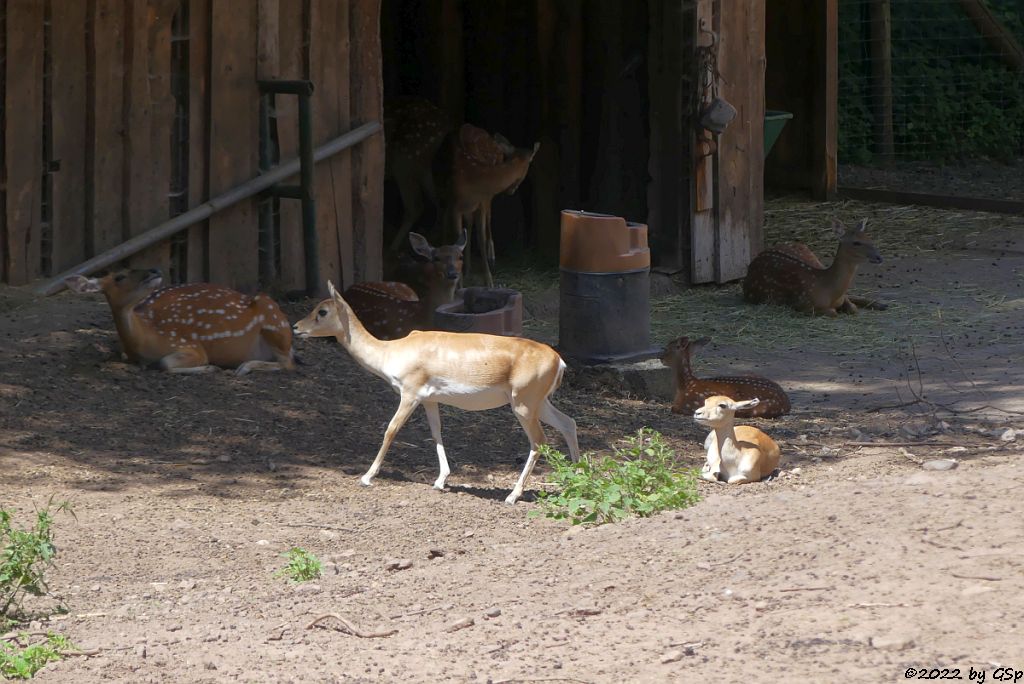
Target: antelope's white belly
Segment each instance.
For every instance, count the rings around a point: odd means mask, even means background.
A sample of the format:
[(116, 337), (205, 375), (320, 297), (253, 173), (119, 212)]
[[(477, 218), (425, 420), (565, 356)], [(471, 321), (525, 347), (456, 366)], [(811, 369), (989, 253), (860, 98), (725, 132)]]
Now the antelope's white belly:
[(508, 391), (502, 387), (484, 387), (462, 384), (450, 381), (436, 380), (425, 385), (417, 394), (420, 399), (426, 401), (433, 401), (471, 411), (486, 410), (500, 407), (509, 403), (510, 399)]

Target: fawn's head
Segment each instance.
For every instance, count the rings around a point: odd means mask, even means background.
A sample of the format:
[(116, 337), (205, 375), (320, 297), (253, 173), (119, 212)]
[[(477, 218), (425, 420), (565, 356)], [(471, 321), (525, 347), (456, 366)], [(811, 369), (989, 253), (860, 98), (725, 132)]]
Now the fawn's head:
[(675, 367), (683, 365), (689, 366), (692, 356), (692, 354), (710, 342), (710, 338), (706, 337), (694, 340), (690, 340), (687, 336), (681, 336), (668, 343), (662, 352), (660, 359), (664, 366)]
[(431, 285), (453, 286), (459, 279), (463, 269), (463, 253), (467, 240), (467, 234), (463, 229), (456, 244), (434, 247), (420, 234), (413, 232), (409, 232), (409, 241), (415, 253), (427, 260), (424, 270)]
[(713, 428), (723, 427), (733, 423), (736, 411), (755, 407), (761, 402), (757, 398), (737, 402), (726, 396), (716, 395), (705, 399), (704, 406), (697, 409), (694, 414), (694, 418), (697, 423)]
[(861, 220), (856, 226), (849, 228), (839, 221), (834, 219), (832, 223), (833, 230), (840, 239), (840, 249), (852, 257), (856, 263), (862, 263), (866, 261), (875, 264), (882, 263), (883, 259), (875, 246), (871, 237), (866, 231), (867, 219)]
[(80, 275), (65, 277), (65, 285), (71, 290), (78, 293), (87, 293), (102, 292), (106, 297), (111, 308), (115, 310), (134, 307), (160, 286), (162, 282), (162, 274), (160, 269), (136, 269), (116, 271), (100, 278), (90, 278)]
[(318, 303), (307, 316), (293, 325), (293, 333), (300, 338), (319, 337), (347, 337), (349, 333), (348, 312), (349, 307), (344, 301), (341, 295), (335, 288), (332, 282), (328, 281), (329, 298), (325, 299)]

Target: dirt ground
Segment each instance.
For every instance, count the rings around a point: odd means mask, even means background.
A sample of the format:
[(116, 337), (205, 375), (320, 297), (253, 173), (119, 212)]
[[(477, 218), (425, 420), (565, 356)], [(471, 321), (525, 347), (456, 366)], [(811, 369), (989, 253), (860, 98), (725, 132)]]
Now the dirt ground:
[[(321, 339), (296, 343), (305, 364), (293, 374), (170, 376), (122, 364), (107, 306), (98, 299), (65, 294), (41, 301), (18, 289), (0, 290), (0, 507), (18, 509), (20, 521), (52, 496), (73, 501), (77, 518), (57, 518), (58, 559), (50, 584), (69, 612), (52, 615), (53, 602), (31, 602), (35, 628), (56, 630), (96, 656), (67, 658), (36, 675), (40, 682), (396, 681), (545, 682), (684, 681), (898, 681), (911, 669), (956, 668), (966, 681), (971, 667), (995, 681), (1001, 666), (1024, 670), (1024, 392), (1019, 371), (1024, 360), (1024, 219), (959, 215), (953, 231), (915, 224), (911, 241), (904, 208), (850, 203), (829, 207), (807, 203), (806, 214), (871, 215), (886, 263), (862, 269), (856, 289), (878, 293), (901, 305), (836, 324), (880, 327), (893, 343), (856, 353), (810, 334), (799, 344), (738, 345), (718, 338), (699, 371), (764, 372), (792, 393), (794, 414), (762, 425), (783, 444), (782, 473), (772, 481), (735, 487), (700, 483), (703, 501), (691, 509), (589, 530), (529, 515), (546, 470), (539, 465), (522, 503), (503, 505), (526, 452), (525, 439), (508, 409), (473, 414), (441, 410), (453, 472), (446, 493), (431, 490), (437, 463), (422, 411), (405, 427), (372, 488), (358, 486), (397, 401), (389, 388), (354, 364), (340, 346)], [(583, 450), (602, 450), (644, 425), (660, 430), (688, 464), (701, 464), (703, 431), (663, 403), (583, 387), (570, 375), (554, 402), (578, 420)], [(328, 561), (323, 579), (296, 587), (273, 575), (295, 545)], [(789, 215), (768, 208), (772, 235), (784, 236)], [(946, 313), (932, 328), (922, 325), (919, 310), (935, 305)], [(365, 633), (394, 632), (382, 637), (348, 635), (329, 613), (335, 613)], [(921, 462), (954, 458), (955, 470), (926, 471)], [(681, 320), (657, 328), (700, 334)], [(287, 306), (293, 321), (312, 303)]]

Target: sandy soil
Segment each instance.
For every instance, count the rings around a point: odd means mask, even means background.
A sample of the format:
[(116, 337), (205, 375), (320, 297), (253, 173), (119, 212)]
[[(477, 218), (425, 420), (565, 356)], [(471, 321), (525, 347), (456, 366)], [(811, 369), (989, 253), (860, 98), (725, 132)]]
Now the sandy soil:
[[(1022, 235), (1017, 229), (962, 237), (960, 249), (900, 252), (870, 277), (878, 290), (899, 298), (935, 298), (934, 278), (976, 283), (1007, 292), (1004, 317), (995, 317), (967, 332), (922, 341), (917, 367), (887, 351), (854, 359), (766, 350), (719, 346), (711, 368), (765, 371), (793, 392), (794, 414), (764, 426), (783, 443), (783, 473), (773, 481), (733, 488), (700, 483), (704, 501), (691, 509), (589, 530), (529, 515), (545, 469), (538, 467), (524, 501), (511, 508), (502, 503), (525, 456), (526, 442), (508, 409), (476, 414), (442, 411), (452, 469), (449, 492), (431, 490), (437, 464), (422, 411), (403, 430), (373, 488), (358, 487), (397, 401), (389, 389), (353, 363), (338, 345), (322, 340), (298, 343), (305, 364), (297, 373), (173, 377), (119, 363), (110, 315), (101, 301), (64, 294), (41, 302), (14, 288), (0, 291), (0, 505), (26, 514), (52, 496), (73, 500), (77, 519), (58, 519), (59, 557), (50, 584), (70, 612), (51, 615), (53, 602), (35, 601), (33, 627), (59, 631), (95, 654), (50, 665), (36, 677), (41, 682), (397, 681), (550, 682), (679, 681), (897, 681), (911, 668), (975, 668), (994, 680), (998, 666), (1024, 670), (1024, 465), (1024, 389), (1020, 385)], [(555, 402), (578, 420), (583, 449), (600, 450), (644, 425), (660, 430), (688, 464), (700, 464), (702, 431), (663, 404), (583, 388), (570, 377)], [(321, 581), (295, 586), (274, 575), (293, 546), (305, 547), (328, 562)], [(928, 401), (909, 403), (906, 381), (920, 367)], [(926, 471), (920, 464), (939, 457), (958, 461), (953, 471)], [(978, 306), (949, 288), (948, 307)], [(327, 613), (336, 613), (368, 636), (347, 634), (339, 621)], [(294, 320), (310, 307), (305, 301), (287, 308)]]

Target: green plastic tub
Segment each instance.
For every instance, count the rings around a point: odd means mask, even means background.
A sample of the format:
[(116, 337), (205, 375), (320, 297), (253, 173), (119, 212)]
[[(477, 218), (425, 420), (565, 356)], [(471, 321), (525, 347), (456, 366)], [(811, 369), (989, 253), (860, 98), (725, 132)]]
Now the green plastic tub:
[(789, 112), (774, 110), (766, 110), (764, 124), (764, 157), (767, 157), (781, 133), (787, 121), (793, 118), (793, 114)]

